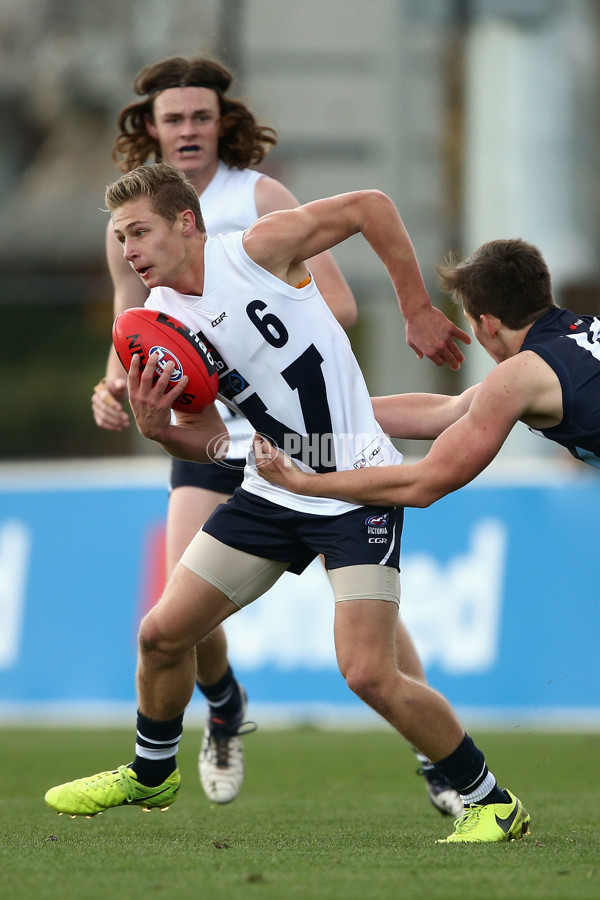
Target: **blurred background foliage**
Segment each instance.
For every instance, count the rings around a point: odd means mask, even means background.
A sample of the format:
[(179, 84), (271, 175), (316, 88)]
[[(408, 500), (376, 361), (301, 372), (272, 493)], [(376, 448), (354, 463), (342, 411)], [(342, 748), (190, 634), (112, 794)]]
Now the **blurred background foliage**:
[(117, 434), (97, 428), (92, 417), (90, 403), (91, 387), (99, 380), (107, 353), (107, 337), (110, 333), (112, 318), (110, 304), (104, 302), (95, 304), (68, 304), (52, 303), (39, 306), (15, 304), (10, 312), (11, 322), (10, 329), (13, 346), (19, 348), (19, 376), (13, 383), (3, 416), (8, 428), (7, 443), (1, 448), (4, 458), (25, 460), (39, 458), (87, 457), (130, 453), (132, 448), (131, 434), (127, 431)]

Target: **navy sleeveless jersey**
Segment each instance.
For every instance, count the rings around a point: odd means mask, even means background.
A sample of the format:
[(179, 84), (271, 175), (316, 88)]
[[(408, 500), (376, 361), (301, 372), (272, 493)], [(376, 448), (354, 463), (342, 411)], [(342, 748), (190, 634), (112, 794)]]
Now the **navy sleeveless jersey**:
[(579, 316), (567, 309), (552, 309), (532, 325), (525, 338), (520, 352), (528, 350), (536, 353), (554, 370), (561, 384), (563, 404), (563, 419), (560, 424), (549, 428), (531, 430), (565, 447), (578, 459), (600, 468), (600, 319), (593, 316)]

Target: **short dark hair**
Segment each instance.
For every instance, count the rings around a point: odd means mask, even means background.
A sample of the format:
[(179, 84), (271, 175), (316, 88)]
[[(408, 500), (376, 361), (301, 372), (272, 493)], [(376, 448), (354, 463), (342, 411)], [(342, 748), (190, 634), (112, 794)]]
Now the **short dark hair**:
[(450, 295), (453, 301), (462, 305), (466, 313), (477, 321), (482, 314), (494, 314), (508, 329), (517, 330), (531, 324), (551, 308), (555, 307), (550, 273), (539, 249), (521, 238), (490, 241), (483, 244), (468, 257), (461, 262), (450, 256), (436, 267), (441, 290)]
[(218, 157), (229, 167), (242, 169), (260, 163), (277, 140), (277, 134), (273, 128), (259, 124), (244, 102), (226, 96), (233, 79), (232, 73), (221, 63), (202, 57), (173, 57), (143, 68), (135, 78), (133, 91), (145, 99), (128, 105), (121, 110), (118, 117), (119, 133), (115, 140), (112, 155), (120, 170), (126, 172), (143, 164), (152, 158), (159, 162), (162, 158), (159, 143), (150, 136), (146, 129), (146, 117), (153, 118), (154, 100), (161, 91), (178, 86), (201, 86), (215, 91), (218, 99), (221, 121), (221, 133), (218, 146)]
[(197, 230), (204, 233), (205, 227), (196, 190), (180, 171), (171, 165), (161, 163), (149, 166), (141, 166), (121, 176), (118, 180), (107, 186), (105, 197), (106, 208), (112, 213), (126, 202), (147, 196), (151, 201), (152, 208), (155, 212), (169, 222), (174, 222), (180, 212), (189, 209), (195, 214)]

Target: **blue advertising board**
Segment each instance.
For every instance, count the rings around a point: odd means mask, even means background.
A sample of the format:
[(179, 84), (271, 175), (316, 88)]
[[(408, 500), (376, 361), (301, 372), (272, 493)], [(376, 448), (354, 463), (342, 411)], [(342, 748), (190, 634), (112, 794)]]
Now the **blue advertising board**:
[[(423, 510), (406, 510), (402, 549), (402, 614), (416, 643), (430, 680), (461, 711), (491, 720), (573, 722), (592, 727), (600, 722), (600, 684), (597, 676), (600, 629), (600, 597), (595, 572), (600, 481), (562, 467), (550, 479), (499, 481), (489, 476)], [(167, 472), (162, 460), (148, 471), (142, 462), (0, 470), (0, 715), (65, 717), (71, 711), (132, 711), (135, 703), (134, 681), (137, 626), (142, 615), (158, 597), (165, 579), (162, 558)], [(349, 691), (336, 667), (333, 639), (334, 602), (326, 577), (318, 560), (300, 577), (286, 574), (272, 590), (226, 623), (231, 658), (237, 675), (247, 688), (254, 708), (292, 719), (327, 716), (350, 722), (365, 714), (365, 708)]]

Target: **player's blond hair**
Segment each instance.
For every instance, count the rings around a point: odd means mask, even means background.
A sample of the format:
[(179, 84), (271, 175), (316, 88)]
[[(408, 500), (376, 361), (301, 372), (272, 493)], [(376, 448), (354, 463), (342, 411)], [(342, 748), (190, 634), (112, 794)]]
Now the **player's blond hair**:
[(149, 166), (140, 166), (122, 176), (106, 188), (105, 201), (108, 212), (113, 212), (127, 202), (147, 196), (151, 201), (152, 209), (163, 218), (172, 223), (180, 212), (189, 209), (194, 213), (197, 231), (206, 232), (197, 193), (191, 184), (179, 170), (168, 164), (160, 163)]

